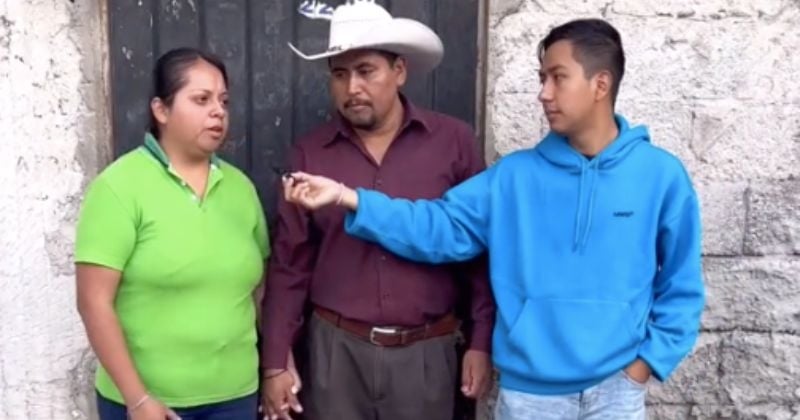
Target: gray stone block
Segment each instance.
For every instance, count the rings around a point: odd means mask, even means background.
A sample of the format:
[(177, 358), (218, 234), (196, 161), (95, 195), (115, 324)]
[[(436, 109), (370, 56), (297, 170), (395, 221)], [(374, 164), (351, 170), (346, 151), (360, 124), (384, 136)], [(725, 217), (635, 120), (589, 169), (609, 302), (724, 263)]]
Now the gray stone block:
[[(800, 255), (800, 177), (784, 181), (768, 183), (761, 183), (752, 185), (749, 192), (747, 225), (745, 240), (745, 251), (749, 254), (758, 255), (781, 254), (792, 254)], [(800, 272), (796, 272), (797, 277), (800, 278)], [(796, 142), (800, 147), (800, 138)]]
[(728, 395), (735, 406), (739, 407), (771, 404), (785, 406), (800, 405), (800, 336), (787, 334), (761, 334), (735, 331), (722, 344), (721, 383), (722, 391)]
[(746, 183), (702, 182), (694, 182), (700, 200), (703, 231), (703, 251), (705, 255), (732, 256), (741, 255), (743, 250), (746, 209), (745, 200)]
[(696, 404), (715, 405), (726, 402), (720, 392), (719, 371), (721, 356), (720, 351), (724, 337), (719, 334), (704, 334), (699, 338), (691, 355), (687, 357), (669, 379), (663, 385), (652, 379), (648, 386), (649, 390), (648, 401), (653, 404), (684, 405)]
[(729, 331), (736, 329), (770, 332), (788, 332), (800, 334), (800, 278), (800, 258), (770, 258), (733, 259), (729, 258), (705, 258), (704, 263), (705, 282), (707, 291), (706, 308), (702, 324), (704, 329)]

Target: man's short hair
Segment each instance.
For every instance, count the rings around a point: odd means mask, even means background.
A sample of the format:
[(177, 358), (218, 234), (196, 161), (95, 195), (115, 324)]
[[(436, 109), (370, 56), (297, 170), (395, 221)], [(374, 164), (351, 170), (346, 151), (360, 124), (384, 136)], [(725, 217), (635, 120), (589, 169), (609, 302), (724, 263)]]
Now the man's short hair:
[(552, 29), (540, 43), (538, 49), (538, 56), (541, 63), (547, 49), (555, 43), (563, 40), (568, 41), (572, 44), (575, 60), (582, 65), (587, 78), (594, 76), (599, 71), (606, 70), (610, 72), (612, 76), (611, 96), (612, 104), (615, 104), (620, 85), (624, 74), (625, 57), (620, 35), (616, 29), (606, 21), (599, 19), (580, 19), (568, 22)]
[[(392, 52), (378, 49), (374, 49), (369, 51), (371, 51), (385, 58), (388, 62), (390, 66), (394, 65), (397, 59), (401, 57), (399, 54)], [(328, 64), (330, 68), (332, 62), (332, 58), (328, 58)]]

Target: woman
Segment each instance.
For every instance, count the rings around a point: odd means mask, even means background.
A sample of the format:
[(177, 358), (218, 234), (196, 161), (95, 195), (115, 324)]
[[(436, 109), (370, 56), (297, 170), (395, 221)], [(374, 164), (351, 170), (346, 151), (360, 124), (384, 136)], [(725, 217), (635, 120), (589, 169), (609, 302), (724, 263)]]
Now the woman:
[(256, 346), (256, 297), (269, 249), (264, 216), (254, 186), (243, 173), (214, 155), (225, 139), (229, 121), (226, 67), (217, 59), (194, 49), (177, 49), (160, 56), (153, 73), (155, 93), (151, 101), (151, 128), (141, 147), (119, 158), (91, 183), (83, 203), (77, 232), (76, 251), (78, 307), (92, 346), (100, 362), (96, 380), (99, 413), (102, 420), (160, 420), (184, 417), (200, 420), (253, 420), (257, 417), (258, 358)]

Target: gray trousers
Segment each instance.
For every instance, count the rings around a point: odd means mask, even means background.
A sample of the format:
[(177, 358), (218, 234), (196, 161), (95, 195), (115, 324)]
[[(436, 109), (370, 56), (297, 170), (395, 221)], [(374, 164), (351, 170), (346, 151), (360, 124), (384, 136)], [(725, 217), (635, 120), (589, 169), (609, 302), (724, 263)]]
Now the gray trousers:
[(304, 382), (303, 401), (306, 420), (447, 420), (452, 419), (457, 377), (456, 338), (455, 334), (424, 340), (405, 347), (377, 347), (333, 325), (314, 314), (311, 318), (308, 339), (307, 377)]

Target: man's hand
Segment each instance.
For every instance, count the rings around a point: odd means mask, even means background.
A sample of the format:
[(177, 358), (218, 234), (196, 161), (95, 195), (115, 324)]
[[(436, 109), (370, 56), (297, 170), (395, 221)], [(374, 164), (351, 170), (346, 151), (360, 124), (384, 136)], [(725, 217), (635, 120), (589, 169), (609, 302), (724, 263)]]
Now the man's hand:
[(284, 197), (287, 202), (297, 204), (310, 210), (315, 210), (325, 206), (334, 205), (342, 205), (353, 210), (357, 207), (357, 194), (351, 189), (346, 187), (342, 184), (328, 178), (308, 174), (300, 172), (294, 172), (283, 177), (283, 181)]
[(646, 384), (649, 379), (651, 375), (651, 370), (649, 366), (643, 360), (639, 359), (635, 361), (625, 369), (625, 373), (633, 380), (637, 382), (642, 385)]
[(480, 398), (485, 395), (489, 388), (492, 368), (489, 354), (475, 350), (469, 350), (464, 354), (462, 373), (462, 385), (461, 389), (465, 396), (475, 399)]
[(300, 414), (303, 409), (297, 397), (302, 385), (299, 375), (295, 366), (293, 355), (290, 350), (286, 369), (269, 369), (266, 373), (267, 378), (264, 383), (263, 400), (262, 404), (265, 411), (264, 420), (291, 420), (290, 410)]

